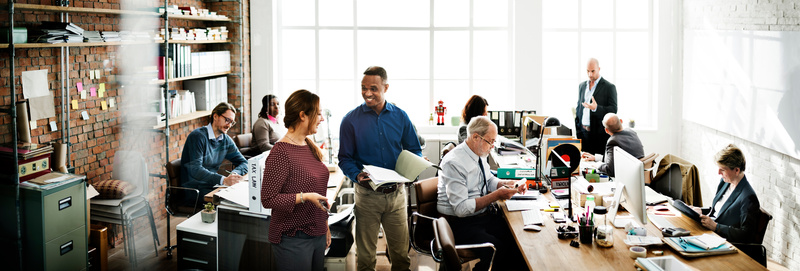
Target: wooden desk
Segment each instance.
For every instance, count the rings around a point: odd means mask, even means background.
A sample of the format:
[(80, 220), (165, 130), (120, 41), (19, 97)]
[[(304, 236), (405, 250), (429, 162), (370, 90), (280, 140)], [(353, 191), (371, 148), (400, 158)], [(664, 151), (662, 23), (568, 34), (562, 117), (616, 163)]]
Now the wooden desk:
[[(521, 212), (509, 212), (504, 202), (499, 202), (510, 228), (530, 270), (563, 270), (567, 269), (578, 270), (618, 270), (623, 268), (633, 270), (635, 260), (629, 257), (629, 248), (623, 241), (626, 237), (623, 229), (614, 230), (614, 246), (610, 248), (603, 248), (593, 244), (581, 244), (579, 248), (569, 246), (571, 239), (562, 240), (557, 238), (556, 230), (557, 224), (553, 222), (548, 212), (541, 213), (544, 224), (541, 232), (524, 231)], [(653, 257), (652, 250), (663, 250), (665, 256), (672, 255), (681, 261), (694, 268), (701, 270), (767, 270), (761, 265), (740, 251), (733, 254), (694, 258), (685, 258), (679, 255), (666, 245), (647, 247), (647, 257)], [(693, 236), (711, 232), (684, 215), (675, 217), (666, 217), (668, 222), (674, 225), (691, 231)], [(645, 226), (649, 236), (663, 237), (661, 231), (651, 223)], [(549, 192), (544, 195), (548, 200), (553, 200)]]

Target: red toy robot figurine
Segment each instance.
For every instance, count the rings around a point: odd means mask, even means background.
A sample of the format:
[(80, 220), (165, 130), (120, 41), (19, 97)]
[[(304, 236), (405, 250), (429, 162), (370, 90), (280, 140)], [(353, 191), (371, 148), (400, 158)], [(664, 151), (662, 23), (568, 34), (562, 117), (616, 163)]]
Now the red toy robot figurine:
[(437, 125), (444, 125), (444, 116), (446, 112), (446, 108), (447, 107), (443, 106), (443, 101), (440, 100), (438, 103), (438, 106), (435, 107), (435, 111), (437, 115)]

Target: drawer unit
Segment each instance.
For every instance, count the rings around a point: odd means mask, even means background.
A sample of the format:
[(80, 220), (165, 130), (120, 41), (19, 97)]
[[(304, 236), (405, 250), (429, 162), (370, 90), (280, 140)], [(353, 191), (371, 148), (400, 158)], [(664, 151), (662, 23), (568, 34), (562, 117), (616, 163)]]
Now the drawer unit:
[(217, 264), (217, 238), (213, 236), (204, 235), (183, 231), (177, 231), (178, 245), (177, 255), (178, 257), (178, 270), (196, 269), (205, 270), (216, 270)]
[(86, 268), (87, 255), (86, 234), (86, 229), (83, 225), (70, 232), (54, 239), (45, 244), (45, 254), (47, 270), (81, 270)]

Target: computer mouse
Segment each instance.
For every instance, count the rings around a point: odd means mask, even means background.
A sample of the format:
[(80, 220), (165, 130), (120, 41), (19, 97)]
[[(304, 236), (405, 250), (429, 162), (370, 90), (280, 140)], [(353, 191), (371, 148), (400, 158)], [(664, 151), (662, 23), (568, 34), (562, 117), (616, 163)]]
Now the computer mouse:
[(541, 227), (536, 225), (530, 224), (532, 225), (526, 225), (522, 228), (525, 230), (531, 231), (535, 231), (537, 232), (541, 231)]

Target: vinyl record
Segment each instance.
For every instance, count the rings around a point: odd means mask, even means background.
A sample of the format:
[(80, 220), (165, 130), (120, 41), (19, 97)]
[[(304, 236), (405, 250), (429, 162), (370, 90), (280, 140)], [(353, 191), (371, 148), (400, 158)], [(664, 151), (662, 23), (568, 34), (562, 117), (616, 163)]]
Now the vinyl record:
[(571, 144), (562, 144), (555, 147), (548, 158), (548, 160), (552, 162), (552, 167), (568, 167), (570, 168), (569, 172), (575, 172), (579, 168), (581, 159), (580, 160), (581, 153), (579, 149), (575, 146)]

